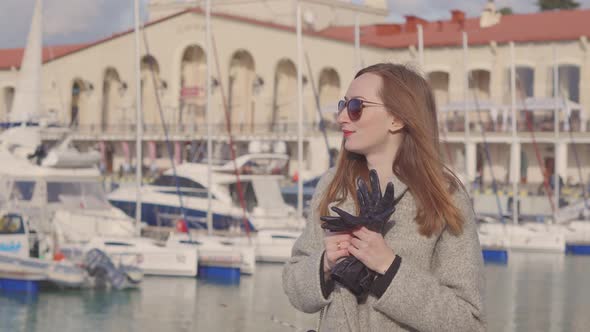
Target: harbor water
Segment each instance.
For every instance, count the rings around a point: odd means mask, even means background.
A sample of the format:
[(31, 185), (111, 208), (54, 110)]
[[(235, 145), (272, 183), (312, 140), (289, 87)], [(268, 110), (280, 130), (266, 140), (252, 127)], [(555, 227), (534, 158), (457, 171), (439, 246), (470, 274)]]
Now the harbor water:
[[(43, 291), (34, 297), (4, 293), (0, 294), (0, 331), (41, 331), (46, 332), (85, 331), (304, 331), (315, 327), (318, 316), (297, 312), (290, 304), (281, 287), (282, 264), (259, 264), (254, 276), (243, 276), (239, 285), (223, 285), (199, 279), (179, 278), (146, 277), (139, 289), (122, 291), (75, 290), (61, 291), (57, 290)], [(485, 299), (489, 331), (590, 331), (590, 257), (580, 257), (551, 254), (536, 254), (510, 253), (508, 265), (486, 265), (485, 270), (487, 281)]]

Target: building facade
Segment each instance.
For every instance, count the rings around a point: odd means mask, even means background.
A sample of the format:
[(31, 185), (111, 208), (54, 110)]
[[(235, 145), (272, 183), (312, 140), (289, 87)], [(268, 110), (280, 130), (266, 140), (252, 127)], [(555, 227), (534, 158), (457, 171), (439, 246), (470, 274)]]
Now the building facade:
[[(141, 86), (136, 86), (134, 72), (136, 58), (133, 31), (128, 31), (88, 44), (46, 47), (44, 51), (42, 105), (48, 121), (73, 128), (75, 141), (83, 148), (99, 148), (103, 153), (104, 172), (112, 172), (136, 164), (134, 156), (136, 90), (141, 90), (144, 137), (144, 164), (166, 169), (169, 165), (165, 131), (174, 143), (172, 153), (178, 162), (198, 159), (206, 136), (205, 111), (205, 90), (211, 88), (215, 151), (222, 156), (230, 127), (240, 153), (245, 152), (252, 140), (271, 142), (284, 141), (292, 158), (291, 172), (301, 169), (316, 173), (328, 167), (329, 154), (319, 127), (320, 117), (327, 122), (329, 148), (339, 149), (342, 137), (334, 121), (337, 102), (344, 94), (357, 69), (355, 55), (359, 53), (361, 65), (390, 61), (409, 64), (424, 74), (431, 84), (437, 100), (445, 158), (452, 167), (472, 182), (489, 183), (494, 178), (503, 183), (516, 182), (540, 184), (551, 169), (572, 184), (580, 183), (579, 170), (586, 178), (590, 173), (590, 138), (587, 111), (590, 107), (590, 61), (587, 36), (590, 30), (590, 10), (581, 10), (502, 16), (488, 3), (480, 17), (468, 18), (459, 10), (451, 11), (449, 21), (427, 21), (415, 16), (407, 16), (403, 24), (384, 23), (378, 10), (360, 15), (360, 53), (354, 51), (354, 11), (337, 9), (351, 14), (334, 18), (335, 9), (323, 4), (309, 4), (304, 9), (304, 129), (304, 166), (297, 165), (297, 59), (295, 30), (289, 8), (282, 8), (281, 15), (274, 16), (272, 11), (249, 15), (245, 7), (215, 7), (212, 18), (213, 52), (212, 87), (206, 87), (205, 16), (200, 8), (171, 8), (153, 0), (151, 19), (141, 32)], [(4, 122), (10, 110), (22, 50), (0, 50), (0, 117)], [(527, 99), (565, 100), (555, 121), (552, 110), (536, 111), (522, 103)], [(517, 136), (512, 138), (511, 62), (515, 64)], [(423, 53), (419, 44), (419, 30), (423, 32)], [(466, 36), (467, 51), (462, 45)], [(47, 140), (56, 139), (48, 133)]]

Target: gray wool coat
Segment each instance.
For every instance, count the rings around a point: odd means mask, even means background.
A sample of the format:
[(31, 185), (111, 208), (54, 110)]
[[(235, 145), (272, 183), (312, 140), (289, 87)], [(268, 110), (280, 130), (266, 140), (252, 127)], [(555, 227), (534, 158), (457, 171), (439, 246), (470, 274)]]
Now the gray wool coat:
[[(283, 288), (293, 306), (299, 310), (308, 313), (316, 313), (323, 309), (320, 324), (320, 331), (472, 331), (485, 331), (485, 320), (482, 295), (484, 287), (483, 260), (477, 234), (474, 213), (470, 199), (464, 191), (458, 190), (454, 195), (454, 201), (465, 217), (463, 233), (457, 237), (445, 230), (438, 236), (434, 235), (429, 238), (419, 234), (415, 220), (416, 212), (416, 202), (409, 191), (403, 196), (390, 220), (384, 238), (393, 251), (402, 258), (400, 267), (390, 285), (379, 299), (370, 294), (365, 303), (358, 304), (355, 296), (345, 288), (337, 284), (333, 292), (325, 299), (322, 293), (320, 278), (321, 259), (324, 249), (323, 238), (324, 234), (317, 210), (321, 199), (336, 170), (331, 169), (320, 179), (311, 203), (311, 212), (305, 229), (294, 245), (291, 257), (283, 269)], [(398, 179), (393, 177), (396, 198), (408, 187)], [(350, 213), (355, 213), (354, 202), (350, 198), (339, 207)]]

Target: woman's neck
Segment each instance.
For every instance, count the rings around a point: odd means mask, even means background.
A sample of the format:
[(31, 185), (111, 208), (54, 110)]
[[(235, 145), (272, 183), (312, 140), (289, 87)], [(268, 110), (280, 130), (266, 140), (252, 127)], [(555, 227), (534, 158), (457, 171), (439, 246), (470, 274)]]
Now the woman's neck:
[(395, 156), (396, 155), (382, 154), (370, 155), (366, 156), (367, 162), (368, 170), (375, 169), (379, 177), (381, 190), (383, 191), (388, 183), (394, 175), (393, 170), (393, 164)]

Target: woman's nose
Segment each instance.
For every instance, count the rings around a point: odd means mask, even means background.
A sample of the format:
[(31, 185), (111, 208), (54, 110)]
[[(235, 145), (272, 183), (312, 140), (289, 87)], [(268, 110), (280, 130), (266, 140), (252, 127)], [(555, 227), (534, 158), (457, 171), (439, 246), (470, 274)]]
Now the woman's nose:
[(342, 124), (350, 122), (346, 108), (344, 110), (340, 111), (337, 112), (336, 119), (338, 124)]

